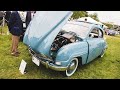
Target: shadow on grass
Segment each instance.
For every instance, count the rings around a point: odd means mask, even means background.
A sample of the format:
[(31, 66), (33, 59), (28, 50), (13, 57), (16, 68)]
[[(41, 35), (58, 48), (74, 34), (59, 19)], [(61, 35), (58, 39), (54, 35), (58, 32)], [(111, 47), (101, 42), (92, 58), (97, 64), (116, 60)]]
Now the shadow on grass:
[(45, 79), (73, 79), (78, 78), (79, 80), (80, 76), (80, 75), (78, 75), (77, 74), (78, 72), (78, 74), (80, 74), (81, 71), (87, 69), (89, 69), (90, 66), (96, 62), (99, 62), (97, 61), (102, 62), (101, 59), (102, 58), (96, 58), (96, 59), (87, 64), (86, 64), (82, 66), (78, 66), (77, 70), (76, 71), (75, 73), (76, 73), (75, 75), (74, 73), (71, 77), (65, 77), (63, 74), (63, 72), (51, 70), (51, 69), (45, 67), (44, 65), (40, 64), (40, 66), (39, 67), (34, 64), (29, 65), (28, 70), (30, 72), (29, 75), (32, 76), (33, 76), (33, 72), (34, 74), (37, 73), (37, 77), (34, 78)]
[[(28, 65), (27, 70), (28, 71), (28, 75), (34, 78), (39, 78), (39, 79), (61, 79), (65, 77), (61, 74), (61, 72), (58, 71), (55, 71), (45, 67), (44, 65), (40, 64), (40, 66), (35, 65), (33, 62), (30, 62), (30, 64)], [(35, 73), (37, 76), (35, 76)], [(34, 76), (35, 76), (35, 77)]]

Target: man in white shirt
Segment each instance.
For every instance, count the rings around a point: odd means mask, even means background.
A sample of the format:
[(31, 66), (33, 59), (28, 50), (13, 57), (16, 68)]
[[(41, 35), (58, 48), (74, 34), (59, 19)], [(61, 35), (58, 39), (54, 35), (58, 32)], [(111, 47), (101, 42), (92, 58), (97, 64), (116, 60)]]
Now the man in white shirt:
[(31, 11), (31, 18), (32, 20), (34, 16), (36, 12), (37, 11)]
[(33, 11), (27, 11), (26, 18), (26, 29), (27, 27), (32, 19), (33, 19), (35, 12)]
[(26, 17), (27, 12), (25, 11), (19, 11), (19, 14), (23, 23), (23, 28), (26, 28), (26, 23), (25, 25)]
[(26, 16), (27, 12), (25, 11), (18, 11), (18, 12), (23, 23), (23, 32), (21, 36), (20, 37), (20, 41), (23, 41), (24, 33), (26, 29)]

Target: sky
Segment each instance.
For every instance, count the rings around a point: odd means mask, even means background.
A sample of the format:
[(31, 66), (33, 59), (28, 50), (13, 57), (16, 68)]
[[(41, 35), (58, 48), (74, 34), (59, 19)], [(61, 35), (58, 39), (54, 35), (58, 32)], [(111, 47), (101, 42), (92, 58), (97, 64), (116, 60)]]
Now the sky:
[(99, 20), (102, 22), (114, 22), (112, 23), (120, 25), (120, 11), (87, 11), (89, 15), (90, 14), (97, 13), (98, 15)]

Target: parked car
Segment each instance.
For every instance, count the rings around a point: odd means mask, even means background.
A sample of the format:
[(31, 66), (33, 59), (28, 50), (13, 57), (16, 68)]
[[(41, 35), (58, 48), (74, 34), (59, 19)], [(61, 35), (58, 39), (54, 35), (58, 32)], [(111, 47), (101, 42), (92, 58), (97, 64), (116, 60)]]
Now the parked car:
[(114, 30), (109, 30), (108, 33), (108, 35), (115, 36), (116, 35), (116, 31)]
[(24, 39), (23, 41), (28, 47), (29, 45), (29, 51), (32, 56), (32, 60), (35, 64), (39, 66), (41, 64), (40, 63), (44, 65), (48, 68), (58, 71), (63, 71), (64, 75), (69, 76), (73, 75), (77, 68), (79, 62), (79, 65), (83, 65), (88, 63), (98, 57), (103, 57), (104, 54), (107, 47), (107, 44), (103, 37), (104, 37), (103, 32), (103, 30), (97, 25), (86, 22), (80, 22), (72, 21), (68, 21), (72, 14), (72, 12), (66, 11), (55, 11), (43, 12), (37, 11), (35, 16), (34, 17), (34, 18), (30, 23), (25, 33)]
[(106, 29), (104, 30), (106, 35), (108, 35), (109, 29)]

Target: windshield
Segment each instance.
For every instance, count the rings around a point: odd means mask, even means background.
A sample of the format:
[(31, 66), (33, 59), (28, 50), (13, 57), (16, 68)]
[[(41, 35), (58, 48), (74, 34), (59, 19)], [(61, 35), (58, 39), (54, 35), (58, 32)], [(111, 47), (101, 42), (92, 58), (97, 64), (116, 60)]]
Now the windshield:
[(84, 38), (86, 37), (89, 31), (88, 27), (83, 25), (74, 24), (70, 23), (67, 23), (67, 24), (63, 26), (62, 30), (66, 30), (64, 31), (68, 32), (72, 31), (70, 32), (75, 32), (79, 37)]

